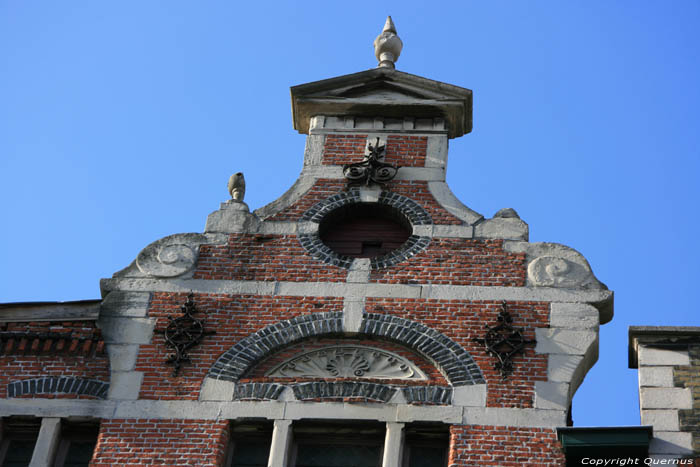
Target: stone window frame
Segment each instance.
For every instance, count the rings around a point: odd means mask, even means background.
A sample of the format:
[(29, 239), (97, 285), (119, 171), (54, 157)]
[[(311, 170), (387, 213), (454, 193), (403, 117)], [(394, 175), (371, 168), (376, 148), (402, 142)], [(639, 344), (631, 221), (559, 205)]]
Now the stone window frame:
[(429, 213), (415, 201), (405, 196), (393, 192), (385, 191), (379, 192), (368, 190), (372, 195), (365, 197), (362, 189), (354, 187), (345, 191), (337, 193), (315, 204), (302, 215), (299, 224), (299, 232), (298, 239), (301, 245), (311, 257), (330, 265), (350, 269), (356, 258), (339, 254), (323, 243), (319, 235), (319, 225), (327, 215), (339, 208), (356, 204), (373, 204), (385, 206), (392, 208), (403, 215), (413, 229), (413, 232), (402, 246), (383, 255), (370, 259), (370, 268), (374, 270), (392, 267), (425, 250), (430, 243), (432, 237), (416, 234), (416, 226), (425, 226), (432, 225), (433, 221)]

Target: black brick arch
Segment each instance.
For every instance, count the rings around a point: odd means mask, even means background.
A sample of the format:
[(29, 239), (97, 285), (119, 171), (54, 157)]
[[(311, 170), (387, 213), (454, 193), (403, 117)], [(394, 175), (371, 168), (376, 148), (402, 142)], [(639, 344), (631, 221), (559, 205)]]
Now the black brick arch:
[[(360, 334), (372, 337), (380, 337), (396, 342), (414, 350), (434, 363), (444, 374), (452, 386), (459, 386), (485, 383), (484, 378), (477, 364), (465, 349), (443, 334), (420, 323), (389, 315), (374, 313), (364, 313), (360, 330)], [(207, 377), (236, 382), (255, 364), (263, 358), (274, 353), (284, 347), (310, 337), (342, 334), (342, 312), (318, 312), (279, 322), (262, 329), (244, 338), (218, 358), (209, 371)]]
[[(428, 212), (421, 206), (413, 200), (397, 193), (382, 191), (379, 196), (377, 204), (389, 206), (402, 214), (413, 225), (431, 225), (433, 221)], [(335, 210), (344, 206), (362, 203), (359, 189), (353, 188), (349, 190), (338, 193), (315, 204), (302, 215), (301, 220), (320, 223), (326, 215)], [(425, 236), (411, 235), (401, 247), (382, 256), (372, 258), (370, 264), (372, 269), (379, 269), (393, 266), (413, 256), (427, 248), (430, 242), (430, 237)], [(346, 268), (350, 268), (353, 258), (336, 253), (322, 242), (317, 232), (312, 234), (300, 234), (298, 238), (303, 248), (313, 257), (325, 263), (335, 266)]]
[(100, 399), (105, 399), (108, 391), (109, 383), (82, 378), (58, 376), (53, 376), (49, 377), (44, 377), (28, 379), (10, 382), (7, 387), (9, 398), (18, 397), (24, 395), (47, 394), (66, 394), (87, 395), (96, 397)]

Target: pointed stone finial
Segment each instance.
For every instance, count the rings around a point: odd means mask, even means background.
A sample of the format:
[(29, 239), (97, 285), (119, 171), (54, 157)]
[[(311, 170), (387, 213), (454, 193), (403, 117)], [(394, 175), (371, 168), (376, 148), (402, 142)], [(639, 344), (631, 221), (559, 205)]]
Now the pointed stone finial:
[(400, 54), (403, 46), (402, 40), (398, 37), (396, 29), (391, 17), (392, 16), (388, 16), (384, 27), (381, 34), (374, 41), (375, 56), (379, 62), (378, 67), (386, 67), (394, 69), (395, 67), (394, 63), (398, 60)]

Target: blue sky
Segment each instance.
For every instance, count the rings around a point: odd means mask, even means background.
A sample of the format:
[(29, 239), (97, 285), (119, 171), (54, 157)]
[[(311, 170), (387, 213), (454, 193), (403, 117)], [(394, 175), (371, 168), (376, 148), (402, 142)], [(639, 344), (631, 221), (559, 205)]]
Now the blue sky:
[(573, 400), (576, 425), (638, 425), (636, 371), (627, 369), (627, 329), (629, 325), (700, 325), (695, 293), (699, 282), (698, 214), (700, 163), (700, 2), (684, 1), (378, 2), (196, 2), (174, 1), (53, 2), (0, 0), (0, 203), (4, 228), (0, 232), (0, 302), (99, 298), (99, 280), (128, 265), (143, 247), (160, 237), (179, 232), (202, 232), (207, 215), (227, 198), (226, 185), (230, 173), (244, 171), (247, 182), (246, 200), (253, 210), (275, 199), (293, 183), (301, 168), (304, 138), (292, 129), (288, 87), (375, 67), (372, 42), (391, 13), (405, 46), (396, 68), (474, 90), (474, 132), (451, 142), (447, 182), (464, 204), (489, 217), (502, 207), (513, 207), (530, 226), (531, 241), (558, 241), (584, 253), (598, 278), (615, 291), (615, 320), (601, 328), (600, 359)]

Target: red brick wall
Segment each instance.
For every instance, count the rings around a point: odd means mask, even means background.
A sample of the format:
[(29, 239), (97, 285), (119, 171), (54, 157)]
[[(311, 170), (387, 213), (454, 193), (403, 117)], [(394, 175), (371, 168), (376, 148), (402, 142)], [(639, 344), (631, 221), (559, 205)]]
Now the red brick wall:
[[(0, 332), (15, 332), (18, 337), (6, 341), (0, 357), (0, 397), (6, 398), (8, 382), (47, 376), (61, 376), (83, 378), (105, 382), (109, 382), (109, 361), (104, 349), (104, 343), (94, 321), (76, 321), (74, 322), (64, 322), (4, 323), (0, 324)], [(62, 394), (28, 394), (19, 396), (25, 398), (82, 398), (95, 399), (92, 395)], [(71, 338), (28, 339), (19, 337), (25, 333), (36, 333), (52, 335), (62, 334), (71, 332)]]
[[(430, 192), (426, 181), (414, 180), (395, 180), (386, 184), (386, 190), (394, 192), (412, 199), (424, 208), (430, 215), (434, 224), (449, 225), (459, 225), (464, 224), (461, 220), (450, 213), (441, 206)], [(298, 221), (307, 210), (317, 203), (335, 194), (347, 190), (347, 182), (343, 179), (318, 179), (310, 189), (295, 203), (267, 219), (274, 221)]]
[(311, 257), (301, 245), (295, 235), (277, 235), (231, 234), (227, 245), (202, 245), (196, 269), (194, 275), (195, 279), (225, 280), (291, 281), (295, 282), (316, 281), (345, 282), (347, 275), (347, 269), (329, 265)]
[(325, 139), (324, 148), (322, 158), (322, 164), (329, 165), (341, 165), (351, 163), (361, 162), (364, 157), (364, 153), (367, 143), (367, 135), (356, 135), (328, 134)]
[(521, 287), (525, 285), (526, 277), (526, 255), (522, 253), (507, 253), (502, 248), (503, 240), (486, 240), (451, 238), (433, 238), (428, 248), (419, 254), (393, 267), (371, 271), (370, 282), (413, 284), (419, 283), (482, 286), (512, 286)]
[[(241, 382), (254, 382), (271, 381), (284, 383), (308, 381), (315, 380), (308, 378), (269, 378), (264, 376), (266, 372), (289, 359), (303, 353), (325, 347), (337, 345), (356, 345), (374, 347), (394, 353), (405, 358), (415, 364), (427, 376), (429, 380), (418, 380), (414, 381), (381, 379), (372, 381), (384, 384), (411, 385), (440, 385), (444, 386), (448, 384), (444, 377), (437, 368), (421, 356), (409, 349), (397, 344), (380, 340), (368, 339), (342, 339), (321, 338), (306, 341), (290, 346), (266, 359), (254, 368), (252, 372), (241, 379)], [(326, 381), (335, 381), (342, 380), (342, 378), (330, 378)]]
[[(397, 166), (406, 167), (424, 167), (426, 155), (428, 137), (421, 136), (389, 135), (386, 140), (386, 149), (384, 162)], [(364, 159), (365, 149), (367, 145), (367, 135), (327, 135), (325, 140), (322, 164), (329, 165), (342, 165), (360, 162)], [(374, 138), (370, 143), (375, 144)]]
[[(342, 311), (343, 298), (269, 296), (258, 296), (246, 295), (236, 296), (195, 294), (194, 299), (198, 312), (195, 316), (205, 320), (205, 329), (217, 331), (215, 335), (205, 336), (202, 342), (189, 352), (193, 362), (184, 364), (178, 377), (172, 377), (172, 366), (164, 364), (171, 352), (165, 345), (163, 334), (154, 334), (152, 344), (141, 345), (135, 371), (144, 371), (144, 377), (139, 398), (146, 399), (177, 400), (177, 399), (196, 400), (204, 377), (217, 358), (241, 339), (269, 325), (298, 316), (316, 312)], [(180, 307), (186, 300), (186, 293), (153, 293), (147, 316), (157, 318), (156, 329), (164, 329), (168, 323), (168, 316), (176, 317), (181, 314)]]
[(266, 219), (273, 221), (298, 221), (305, 212), (315, 204), (333, 195), (346, 189), (347, 184), (345, 179), (318, 179), (310, 189), (298, 200), (290, 206), (284, 209), (278, 213)]
[(565, 458), (553, 429), (537, 428), (475, 426), (450, 426), (450, 450), (448, 466), (491, 466), (508, 467), (537, 466), (565, 466)]
[(228, 421), (158, 419), (114, 419), (102, 421), (97, 445), (90, 466), (95, 467), (103, 467), (149, 465), (153, 464), (171, 466), (179, 465), (183, 466), (212, 467), (220, 466), (223, 461), (229, 436)]
[[(472, 339), (484, 337), (486, 325), (495, 325), (501, 308), (501, 302), (483, 301), (402, 299), (367, 298), (366, 312), (388, 314), (420, 322), (445, 334), (466, 349), (479, 366), (484, 375), (487, 385), (487, 407), (533, 408), (535, 381), (547, 381), (547, 355), (534, 353), (534, 345), (526, 346), (525, 353), (514, 357), (514, 372), (504, 381), (499, 372), (494, 369), (494, 358), (486, 354), (483, 346)], [(508, 310), (514, 318), (514, 327), (523, 329), (525, 339), (535, 339), (534, 328), (548, 326), (549, 304), (540, 302), (508, 302)]]

